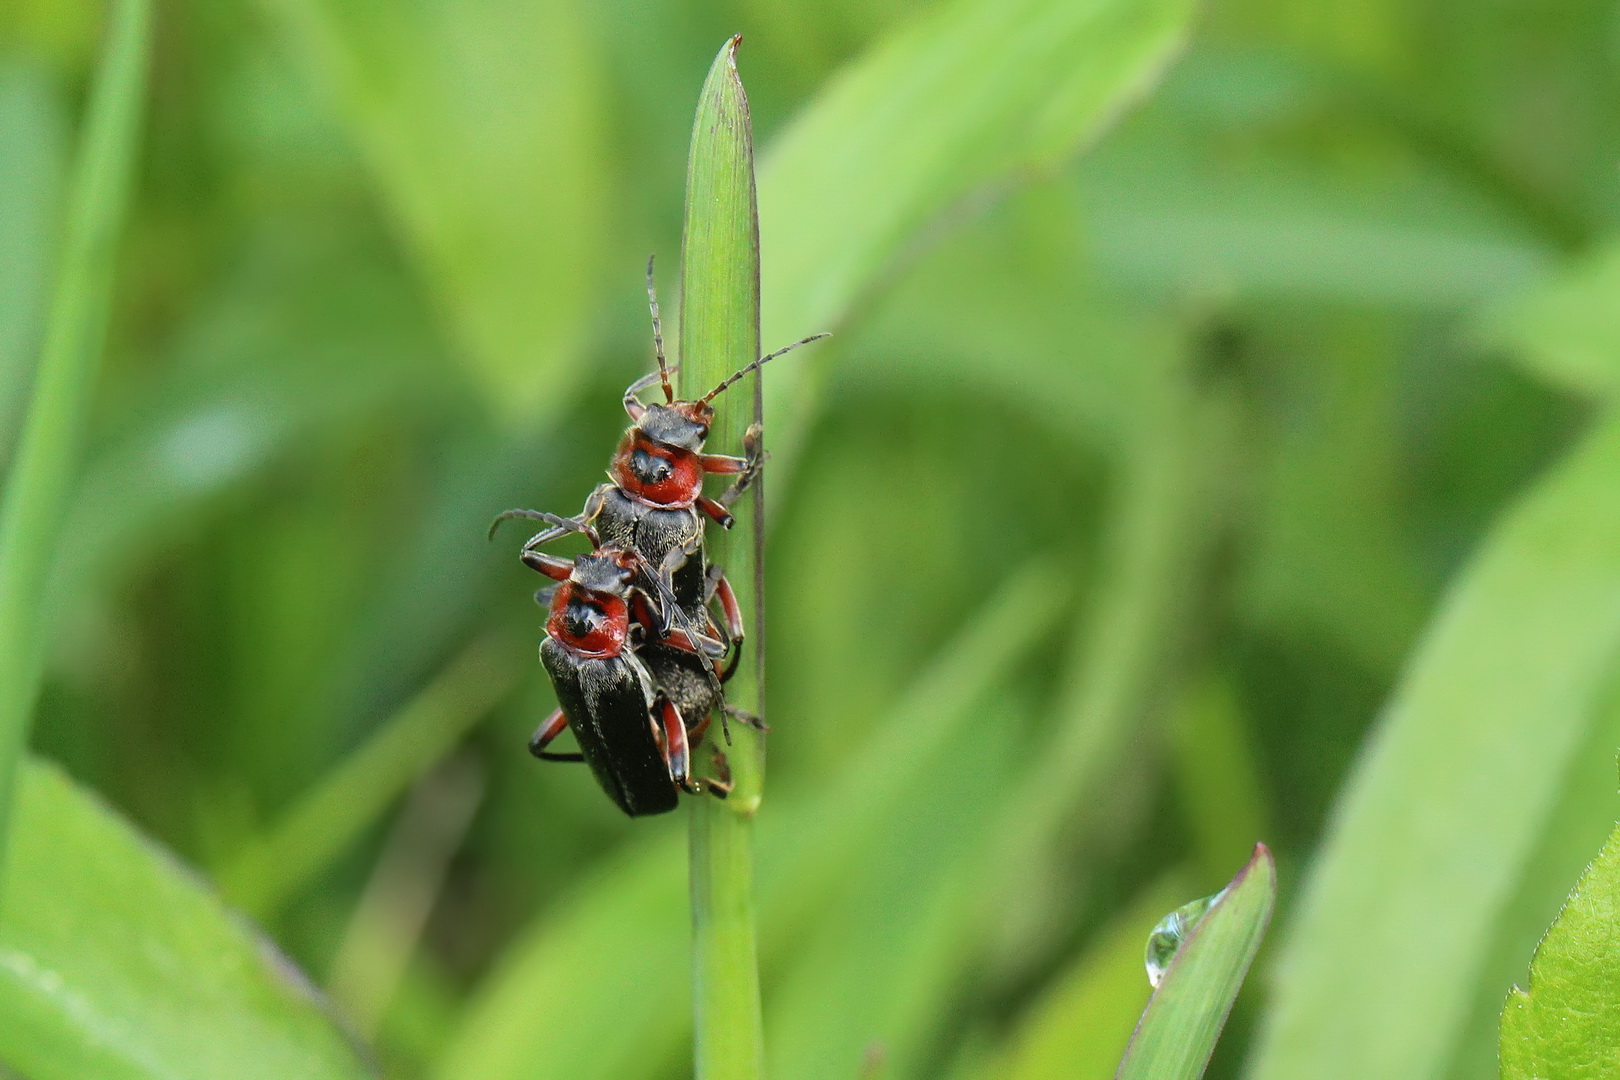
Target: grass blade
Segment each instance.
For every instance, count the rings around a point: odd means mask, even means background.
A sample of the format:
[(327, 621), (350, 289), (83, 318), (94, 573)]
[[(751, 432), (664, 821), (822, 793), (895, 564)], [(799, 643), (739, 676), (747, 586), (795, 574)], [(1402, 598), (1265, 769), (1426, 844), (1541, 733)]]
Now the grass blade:
[(1448, 598), (1349, 786), (1286, 943), (1272, 1010), (1257, 1048), (1254, 1080), (1334, 1080), (1377, 1076), (1385, 1080), (1416, 1080), (1439, 1075), (1453, 1056), (1467, 1022), (1476, 976), (1488, 959), (1498, 920), (1510, 902), (1560, 797), (1573, 757), (1597, 722), (1620, 643), (1620, 504), (1611, 497), (1620, 478), (1620, 423), (1610, 419), (1502, 519)]
[[(747, 100), (736, 66), (737, 36), (721, 48), (700, 93), (690, 150), (682, 260), (679, 397), (697, 399), (759, 357), (759, 245), (751, 126)], [(695, 1073), (699, 1080), (748, 1080), (763, 1074), (763, 1034), (754, 915), (752, 818), (763, 794), (764, 735), (733, 723), (733, 743), (726, 750), (735, 787), (724, 804), (703, 797), (692, 806), (690, 872), (694, 948)], [(750, 615), (749, 653), (725, 693), (730, 704), (763, 717), (764, 598), (761, 535), (762, 484), (757, 483), (733, 510), (737, 522), (729, 534), (710, 529), (709, 558), (726, 570), (742, 610)], [(761, 376), (758, 371), (717, 399), (708, 444), (723, 453), (741, 453), (745, 430), (758, 418)]]
[[(1014, 183), (1021, 175), (1055, 168), (1105, 128), (1121, 110), (1151, 87), (1180, 47), (1195, 6), (1190, 0), (960, 0), (926, 13), (843, 72), (775, 141), (761, 168), (760, 202), (766, 261), (763, 321), (767, 340), (793, 340), (807, 333), (836, 330), (850, 311), (943, 214), (969, 197)], [(783, 460), (813, 419), (813, 402), (796, 394), (805, 377), (802, 362), (774, 375), (766, 409)]]
[(47, 579), (70, 492), (85, 416), (104, 344), (117, 247), (128, 205), (144, 101), (150, 10), (148, 0), (120, 0), (110, 12), (105, 50), (95, 80), (70, 184), (64, 236), (32, 400), (0, 505), (0, 847), (4, 842), (18, 760), (26, 741), (43, 665), (43, 642), (49, 629), (43, 606)]
[(0, 64), (0, 206), (6, 206), (7, 227), (0, 230), (0, 463), (8, 459), (16, 435), (15, 427), (36, 355), (44, 317), (65, 155), (65, 125), (60, 104), (43, 71), (24, 64)]
[(1275, 897), (1275, 865), (1265, 845), (1257, 845), (1250, 861), (1221, 894), (1180, 945), (1142, 1015), (1116, 1075), (1116, 1080), (1199, 1080), (1268, 925)]

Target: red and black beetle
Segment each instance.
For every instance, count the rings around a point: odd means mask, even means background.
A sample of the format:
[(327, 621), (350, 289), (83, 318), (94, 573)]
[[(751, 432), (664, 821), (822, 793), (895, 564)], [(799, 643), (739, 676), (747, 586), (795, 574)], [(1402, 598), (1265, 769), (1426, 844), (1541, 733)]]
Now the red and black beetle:
[[(705, 785), (691, 775), (691, 747), (702, 737), (702, 724), (689, 733), (676, 698), (662, 691), (633, 646), (632, 613), (642, 599), (635, 585), (640, 571), (640, 556), (626, 548), (600, 545), (594, 531), (585, 530), (595, 550), (568, 560), (535, 552), (527, 563), (560, 583), (552, 592), (540, 658), (553, 683), (560, 706), (540, 726), (529, 743), (532, 754), (547, 760), (584, 761), (615, 804), (632, 817), (670, 812), (678, 803), (680, 790), (700, 794)], [(573, 730), (579, 753), (554, 753), (546, 747), (567, 728)], [(700, 647), (679, 629), (671, 633), (668, 648)], [(725, 787), (710, 781), (717, 794), (724, 795)]]

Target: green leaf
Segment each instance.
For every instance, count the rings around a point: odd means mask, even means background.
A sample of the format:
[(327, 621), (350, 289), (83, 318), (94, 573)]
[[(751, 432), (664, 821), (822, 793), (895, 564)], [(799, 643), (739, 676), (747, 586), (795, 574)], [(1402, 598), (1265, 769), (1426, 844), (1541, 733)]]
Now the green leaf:
[[(1194, 7), (1193, 0), (960, 0), (922, 15), (848, 67), (774, 142), (762, 163), (759, 199), (764, 262), (763, 337), (771, 346), (814, 332), (836, 330), (850, 312), (948, 210), (969, 198), (1061, 164), (1153, 85), (1180, 47)], [(799, 396), (802, 362), (776, 374), (765, 410), (779, 447), (791, 452), (812, 419), (813, 402)]]
[[(682, 254), (679, 398), (698, 400), (759, 357), (759, 252), (752, 131), (748, 102), (736, 65), (737, 36), (721, 47), (700, 91), (690, 146)], [(695, 1076), (700, 1080), (753, 1080), (763, 1075), (764, 1054), (754, 891), (754, 817), (763, 794), (764, 736), (739, 723), (726, 750), (734, 787), (724, 804), (706, 797), (691, 805), (689, 874), (692, 920)], [(727, 703), (757, 715), (761, 713), (764, 613), (762, 592), (760, 489), (757, 485), (737, 504), (731, 531), (712, 530), (707, 556), (725, 569), (753, 632), (741, 668), (726, 689)], [(757, 371), (716, 400), (707, 445), (722, 453), (741, 454), (745, 432), (757, 418), (761, 372)]]
[(17, 763), (25, 744), (38, 691), (49, 624), (44, 608), (48, 574), (68, 502), (84, 422), (105, 341), (118, 241), (122, 234), (144, 106), (150, 9), (148, 0), (120, 0), (109, 14), (107, 42), (94, 83), (70, 183), (62, 243), (31, 404), (0, 503), (0, 843), (3, 847)]
[(525, 5), (486, 0), (337, 3), (330, 0), (275, 0), (310, 68), (330, 87), (427, 282), (437, 295), (453, 338), (495, 413), (522, 422), (562, 401), (579, 371), (605, 235), (608, 176), (602, 139), (606, 130), (595, 51), (577, 6), (555, 0)]
[(1452, 1058), (1467, 1021), (1475, 978), (1491, 949), (1495, 931), (1555, 810), (1572, 760), (1593, 725), (1604, 722), (1602, 706), (1620, 644), (1620, 504), (1612, 496), (1620, 477), (1620, 423), (1611, 419), (1507, 513), (1452, 589), (1347, 790), (1290, 932), (1252, 1074), (1256, 1080), (1335, 1080), (1376, 1076), (1386, 1080), (1435, 1077)]
[(1620, 393), (1620, 242), (1611, 241), (1569, 267), (1566, 271), (1520, 298), (1489, 311), (1483, 319), (1478, 335), (1489, 343), (1506, 349), (1532, 373), (1555, 386), (1587, 396), (1610, 398)]
[(1617, 827), (1595, 861), (1585, 870), (1564, 908), (1536, 950), (1531, 966), (1529, 991), (1515, 987), (1508, 995), (1501, 1022), (1501, 1059), (1503, 1080), (1608, 1080), (1620, 1074), (1620, 934), (1620, 831)]
[(44, 312), (65, 153), (65, 125), (61, 107), (42, 70), (19, 64), (0, 64), (0, 206), (6, 207), (6, 226), (0, 229), (0, 462), (8, 458), (14, 439), (14, 426), (32, 369)]
[(0, 1060), (33, 1080), (265, 1080), (344, 1080), (374, 1075), (328, 1017), (303, 977), (264, 940), (224, 908), (199, 880), (52, 766), (32, 762), (24, 771), (0, 907)]
[(1266, 846), (1257, 844), (1252, 858), (1214, 902), (1177, 949), (1143, 1013), (1116, 1075), (1116, 1080), (1199, 1080), (1270, 921), (1276, 887), (1274, 862)]

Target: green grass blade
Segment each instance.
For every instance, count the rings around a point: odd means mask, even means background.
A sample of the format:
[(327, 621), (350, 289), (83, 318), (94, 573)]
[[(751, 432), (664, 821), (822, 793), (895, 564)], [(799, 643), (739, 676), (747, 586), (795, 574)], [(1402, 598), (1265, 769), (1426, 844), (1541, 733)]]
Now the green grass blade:
[(1231, 882), (1180, 945), (1142, 1015), (1116, 1076), (1116, 1080), (1199, 1080), (1269, 923), (1276, 890), (1275, 867), (1269, 850), (1258, 844), (1250, 862)]
[(28, 65), (0, 63), (0, 206), (6, 207), (5, 227), (0, 227), (0, 463), (9, 458), (16, 435), (15, 427), (32, 372), (44, 320), (52, 253), (65, 161), (65, 121), (44, 71)]
[(1502, 1013), (1500, 1048), (1503, 1080), (1606, 1080), (1620, 1074), (1620, 920), (1620, 829), (1616, 829), (1595, 861), (1585, 871), (1565, 907), (1536, 950), (1531, 966), (1529, 990), (1513, 988)]
[[(970, 196), (1010, 185), (1024, 175), (1054, 168), (1091, 140), (1127, 106), (1151, 87), (1180, 47), (1195, 4), (1187, 0), (961, 0), (924, 13), (845, 70), (772, 144), (761, 168), (760, 201), (765, 260), (763, 325), (767, 342), (794, 340), (806, 333), (835, 330), (940, 216)], [(766, 410), (784, 459), (812, 420), (813, 402), (798, 395), (803, 359), (774, 376)]]
[(323, 1006), (297, 971), (230, 911), (194, 876), (54, 768), (33, 762), (22, 770), (13, 842), (9, 848), (0, 905), (0, 1060), (34, 1080), (252, 1080), (357, 1080), (374, 1074), (323, 1011)]
[(493, 0), (405, 0), (397, 3), (339, 3), (332, 0), (273, 0), (308, 68), (333, 92), (422, 276), (436, 294), (449, 334), (494, 413), (513, 423), (528, 423), (564, 404), (581, 368), (607, 232), (609, 173), (603, 134), (607, 129), (596, 49), (577, 6), (558, 0), (516, 5)]
[[(739, 36), (722, 47), (700, 91), (690, 148), (682, 255), (679, 398), (696, 400), (759, 357), (759, 246), (752, 135), (747, 98), (735, 65)], [(735, 788), (723, 805), (706, 797), (691, 807), (690, 880), (693, 926), (695, 1076), (700, 1080), (750, 1080), (763, 1074), (764, 1054), (753, 887), (753, 816), (763, 795), (764, 736), (744, 725), (732, 723), (732, 744), (725, 748)], [(761, 531), (762, 485), (757, 483), (733, 509), (736, 521), (731, 532), (709, 529), (708, 558), (725, 569), (749, 623), (748, 653), (725, 691), (729, 704), (763, 717), (764, 606)], [(757, 418), (761, 373), (756, 372), (715, 400), (708, 442), (711, 451), (740, 455), (745, 431)]]
[(81, 434), (105, 339), (117, 248), (128, 205), (144, 101), (150, 12), (148, 0), (121, 0), (110, 11), (105, 51), (95, 81), (68, 192), (64, 235), (31, 404), (0, 504), (0, 843), (3, 847), (17, 763), (26, 742), (43, 663), (42, 643), (50, 629), (43, 607), (48, 576), (74, 476)]
[(1258, 1044), (1254, 1080), (1335, 1080), (1376, 1076), (1384, 1080), (1417, 1080), (1438, 1075), (1455, 1053), (1472, 1004), (1474, 981), (1489, 955), (1498, 920), (1510, 902), (1558, 801), (1573, 757), (1602, 716), (1603, 699), (1620, 645), (1620, 504), (1611, 497), (1620, 479), (1620, 424), (1610, 419), (1503, 518), (1452, 590), (1347, 791), (1285, 944), (1272, 1010)]
[(337, 860), (354, 842), (379, 821), (388, 808), (512, 688), (516, 673), (505, 661), (510, 651), (493, 639), (476, 642), (364, 743), (324, 776), (279, 819), (220, 873), (221, 887), (234, 903), (260, 918), (273, 912)]

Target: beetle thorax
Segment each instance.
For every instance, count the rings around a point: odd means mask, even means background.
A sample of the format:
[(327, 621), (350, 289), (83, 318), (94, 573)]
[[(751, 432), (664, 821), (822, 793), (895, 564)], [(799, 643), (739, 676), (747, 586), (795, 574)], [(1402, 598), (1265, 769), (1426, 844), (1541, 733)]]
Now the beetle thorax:
[(615, 454), (610, 474), (616, 486), (643, 503), (665, 507), (689, 507), (701, 492), (703, 472), (699, 456), (695, 451), (651, 439), (640, 427), (632, 427), (626, 433)]
[(619, 655), (628, 636), (629, 626), (628, 606), (624, 598), (613, 593), (587, 589), (571, 581), (562, 584), (553, 596), (546, 626), (546, 632), (560, 644), (581, 657), (605, 658)]

